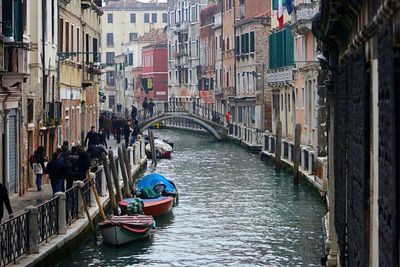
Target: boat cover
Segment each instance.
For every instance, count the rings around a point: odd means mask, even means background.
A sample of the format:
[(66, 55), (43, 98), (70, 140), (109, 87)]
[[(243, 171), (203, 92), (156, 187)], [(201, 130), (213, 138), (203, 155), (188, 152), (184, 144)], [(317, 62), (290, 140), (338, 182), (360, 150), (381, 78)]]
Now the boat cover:
[(140, 179), (137, 184), (137, 192), (139, 192), (144, 188), (149, 187), (153, 188), (157, 185), (161, 183), (165, 185), (165, 192), (170, 193), (176, 193), (176, 189), (174, 185), (168, 180), (163, 176), (159, 174), (149, 174)]

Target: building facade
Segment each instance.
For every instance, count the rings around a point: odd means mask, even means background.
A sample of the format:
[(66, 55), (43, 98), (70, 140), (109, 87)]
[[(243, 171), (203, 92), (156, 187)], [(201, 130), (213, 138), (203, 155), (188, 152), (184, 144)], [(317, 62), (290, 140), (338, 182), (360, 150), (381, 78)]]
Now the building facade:
[(98, 100), (100, 71), (97, 64), (99, 55), (99, 45), (101, 16), (103, 13), (101, 9), (101, 1), (81, 1), (76, 0), (68, 1), (60, 5), (59, 32), (59, 44), (60, 58), (59, 69), (60, 73), (59, 82), (59, 97), (62, 107), (61, 140), (68, 140), (71, 145), (81, 144), (84, 140), (87, 131), (89, 131), (91, 126), (97, 126), (98, 122), (99, 104)]
[(130, 69), (140, 66), (141, 62), (137, 64), (132, 58), (132, 63), (126, 70), (126, 77), (128, 80), (127, 101), (121, 99), (117, 99), (117, 89), (115, 84), (116, 68), (114, 64), (114, 58), (119, 55), (128, 53), (128, 57), (134, 57), (137, 59), (142, 56), (139, 47), (136, 51), (130, 50), (137, 39), (154, 29), (164, 28), (167, 24), (167, 4), (157, 1), (147, 3), (134, 0), (108, 0), (103, 8), (104, 14), (102, 17), (101, 50), (102, 54), (101, 62), (105, 63), (106, 67), (103, 71), (102, 82), (102, 90), (106, 96), (106, 102), (103, 104), (102, 109), (113, 110), (118, 102), (128, 108), (133, 104), (132, 87), (133, 79)]
[(167, 32), (168, 40), (168, 82), (169, 98), (176, 98), (185, 101), (192, 99), (199, 101), (199, 92), (198, 87), (199, 75), (198, 66), (200, 66), (200, 40), (199, 36), (200, 24), (200, 12), (206, 6), (208, 1), (204, 0), (195, 0), (193, 1), (183, 0), (168, 1), (168, 28)]

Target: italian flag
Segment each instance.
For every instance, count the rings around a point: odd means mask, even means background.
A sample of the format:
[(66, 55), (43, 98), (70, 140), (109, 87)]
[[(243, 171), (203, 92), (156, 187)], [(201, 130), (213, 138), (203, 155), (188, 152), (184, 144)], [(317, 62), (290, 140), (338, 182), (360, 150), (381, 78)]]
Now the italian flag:
[(286, 1), (284, 0), (278, 0), (278, 10), (277, 17), (279, 24), (279, 29), (282, 29), (283, 27), (284, 22), (283, 17), (283, 1)]

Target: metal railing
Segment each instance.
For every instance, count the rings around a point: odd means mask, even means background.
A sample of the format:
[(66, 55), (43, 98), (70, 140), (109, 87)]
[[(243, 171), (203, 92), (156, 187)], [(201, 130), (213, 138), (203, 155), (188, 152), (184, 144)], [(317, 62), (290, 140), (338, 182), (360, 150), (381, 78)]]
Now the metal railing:
[(18, 257), (27, 252), (28, 245), (29, 241), (29, 232), (28, 221), (29, 211), (26, 211), (10, 220), (6, 221), (0, 225), (0, 266), (4, 266), (12, 262), (15, 264)]
[(38, 233), (37, 237), (38, 243), (45, 241), (47, 242), (49, 237), (53, 235), (58, 233), (58, 205), (59, 197), (55, 197), (47, 201), (37, 207), (38, 211), (37, 224), (38, 222)]
[(72, 222), (78, 219), (78, 199), (79, 189), (76, 185), (69, 189), (65, 192), (66, 198), (66, 206), (65, 204), (66, 212), (66, 221), (67, 225), (71, 225)]

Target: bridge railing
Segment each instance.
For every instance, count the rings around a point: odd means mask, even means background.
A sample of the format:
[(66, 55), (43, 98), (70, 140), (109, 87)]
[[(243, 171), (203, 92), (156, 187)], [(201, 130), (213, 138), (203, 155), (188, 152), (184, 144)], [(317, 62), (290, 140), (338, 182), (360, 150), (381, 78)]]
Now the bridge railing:
[(145, 120), (151, 117), (164, 113), (184, 112), (197, 115), (209, 120), (215, 123), (217, 123), (223, 126), (225, 125), (225, 115), (216, 111), (212, 108), (206, 107), (208, 106), (201, 105), (193, 101), (178, 101), (178, 99), (173, 101), (161, 102), (154, 103), (155, 105), (152, 111), (150, 110), (145, 111), (143, 108), (138, 111), (138, 120)]

